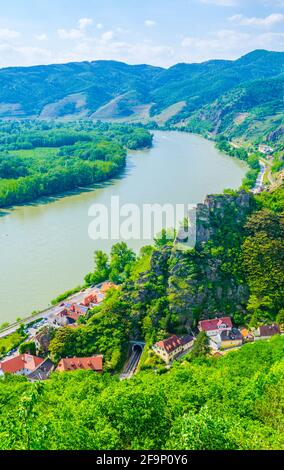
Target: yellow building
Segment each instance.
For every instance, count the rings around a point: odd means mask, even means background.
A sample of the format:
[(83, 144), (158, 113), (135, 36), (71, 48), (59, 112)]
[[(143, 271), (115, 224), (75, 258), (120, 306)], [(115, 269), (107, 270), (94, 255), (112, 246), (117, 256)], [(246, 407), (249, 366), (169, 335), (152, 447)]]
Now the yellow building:
[(153, 345), (152, 348), (157, 355), (158, 355), (168, 364), (178, 356), (183, 353), (189, 350), (193, 346), (194, 340), (194, 336), (188, 335), (183, 337), (179, 337), (174, 335), (166, 339), (158, 342)]
[(240, 331), (236, 328), (232, 328), (232, 330), (228, 331), (223, 331), (220, 335), (220, 349), (224, 350), (240, 346), (243, 344), (243, 337)]

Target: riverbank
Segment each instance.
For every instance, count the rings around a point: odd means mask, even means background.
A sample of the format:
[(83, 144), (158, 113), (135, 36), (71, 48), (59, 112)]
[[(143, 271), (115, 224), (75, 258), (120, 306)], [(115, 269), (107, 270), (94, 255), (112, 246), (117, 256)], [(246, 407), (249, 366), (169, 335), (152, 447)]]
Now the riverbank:
[(78, 188), (90, 186), (110, 179), (118, 175), (125, 167), (126, 163), (127, 149), (142, 149), (152, 147), (152, 136), (150, 132), (144, 129), (127, 126), (107, 125), (85, 121), (81, 121), (77, 123), (58, 123), (50, 122), (43, 124), (39, 121), (31, 121), (15, 122), (10, 127), (0, 121), (1, 140), (0, 145), (0, 207), (4, 208), (19, 204), (34, 202), (42, 197), (56, 196)]
[[(216, 150), (213, 143), (194, 135), (177, 132), (159, 132), (154, 132), (153, 147), (149, 150), (130, 152), (123, 177), (115, 178), (107, 184), (99, 185), (94, 190), (74, 194), (48, 202), (17, 207), (6, 215), (0, 218), (1, 269), (0, 278), (0, 323), (13, 321), (18, 317), (24, 317), (34, 310), (43, 310), (51, 300), (72, 287), (80, 284), (86, 273), (91, 271), (94, 250), (110, 251), (111, 247), (117, 240), (91, 240), (88, 235), (89, 225), (92, 219), (88, 214), (91, 206), (98, 203), (110, 209), (112, 195), (119, 196), (121, 205), (131, 202), (142, 210), (144, 203), (194, 204), (204, 200), (207, 194), (221, 193), (225, 188), (237, 189), (246, 171), (245, 165), (235, 159), (230, 159)], [(143, 246), (149, 244), (152, 240), (127, 240), (130, 247), (137, 251)], [(19, 300), (15, 301), (15, 291)]]

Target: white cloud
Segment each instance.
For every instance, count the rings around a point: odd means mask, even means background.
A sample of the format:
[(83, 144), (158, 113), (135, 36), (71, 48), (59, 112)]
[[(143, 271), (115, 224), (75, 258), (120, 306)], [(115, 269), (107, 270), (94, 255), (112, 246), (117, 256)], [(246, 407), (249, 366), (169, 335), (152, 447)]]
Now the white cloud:
[(129, 29), (125, 29), (120, 27), (117, 27), (116, 30), (117, 33), (122, 34), (129, 34), (131, 31)]
[(97, 23), (96, 25), (97, 29), (100, 29), (98, 30), (103, 29), (103, 24), (101, 23)]
[(25, 46), (15, 46), (7, 44), (0, 44), (0, 67), (15, 66), (26, 66), (37, 65), (43, 63), (51, 63), (54, 56), (50, 50), (42, 48)]
[(114, 60), (126, 62), (132, 64), (143, 63), (154, 64), (162, 66), (167, 66), (171, 65), (175, 62), (174, 53), (174, 48), (166, 45), (155, 44), (150, 41), (144, 41), (133, 43), (125, 41), (110, 40), (106, 41), (101, 38), (97, 39), (93, 38), (92, 40), (79, 42), (69, 56), (64, 58), (64, 62), (72, 61), (93, 60)]
[(232, 30), (224, 29), (208, 35), (200, 37), (184, 37), (181, 44), (187, 53), (183, 55), (183, 60), (187, 62), (195, 61), (199, 62), (211, 59), (235, 59), (255, 49), (266, 49), (282, 51), (284, 46), (284, 33), (277, 33), (269, 32), (258, 34), (253, 34), (250, 32), (243, 32)]
[(35, 38), (39, 41), (44, 41), (48, 39), (48, 38), (47, 34), (43, 33), (42, 34), (36, 35)]
[(78, 23), (79, 27), (80, 30), (84, 30), (87, 27), (93, 24), (93, 19), (89, 18), (81, 18), (83, 19), (79, 19)]
[(146, 20), (145, 19), (144, 25), (145, 23), (145, 26), (150, 28), (156, 26), (156, 22), (153, 20), (148, 20), (150, 19)]
[(101, 40), (104, 42), (108, 42), (112, 40), (114, 36), (114, 32), (110, 30), (111, 31), (108, 31), (104, 32), (101, 36)]
[(64, 30), (66, 29), (59, 29), (57, 30), (58, 36), (62, 39), (72, 39), (70, 40), (78, 39), (82, 38), (84, 35), (82, 31), (78, 29)]
[(246, 17), (240, 14), (237, 14), (230, 17), (229, 20), (235, 23), (246, 26), (262, 26), (267, 27), (272, 26), (281, 22), (284, 21), (284, 14), (278, 13), (273, 13), (268, 16), (263, 18), (255, 17)]
[(9, 28), (2, 28), (4, 29), (0, 29), (0, 39), (5, 40), (14, 39), (20, 37), (21, 35), (18, 31), (7, 29)]
[(198, 50), (202, 53), (206, 51), (216, 51), (217, 55), (219, 53), (217, 51), (224, 51), (233, 49), (238, 47), (239, 43), (245, 41), (249, 38), (249, 34), (224, 29), (206, 37), (199, 38), (199, 37), (184, 37), (181, 43), (182, 47), (188, 47), (198, 51)]

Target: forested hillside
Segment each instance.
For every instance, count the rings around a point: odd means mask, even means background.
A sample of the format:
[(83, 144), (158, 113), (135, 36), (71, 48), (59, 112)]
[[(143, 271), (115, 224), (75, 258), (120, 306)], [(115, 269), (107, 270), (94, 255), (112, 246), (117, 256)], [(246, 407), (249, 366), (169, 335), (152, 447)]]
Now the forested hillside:
[(284, 449), (283, 406), (283, 355), (284, 337), (276, 336), (268, 342), (262, 341), (243, 346), (241, 350), (220, 358), (210, 358), (200, 357), (194, 360), (184, 358), (169, 371), (159, 374), (152, 372), (141, 372), (130, 380), (119, 381), (118, 376), (84, 371), (53, 373), (50, 380), (43, 383), (29, 383), (25, 377), (9, 376), (0, 379), (0, 450), (15, 449), (52, 450), (113, 449), (117, 450), (142, 449), (227, 450)]
[(120, 285), (119, 290), (111, 290), (103, 305), (95, 308), (83, 319), (78, 329), (64, 328), (58, 331), (50, 346), (52, 356), (57, 360), (63, 357), (86, 356), (96, 353), (104, 354), (105, 368), (111, 370), (119, 370), (124, 362), (130, 340), (145, 340), (146, 346), (140, 366), (147, 368), (155, 365), (154, 358), (148, 354), (148, 346), (172, 334), (187, 334), (196, 329), (199, 320), (224, 315), (230, 315), (236, 325), (248, 325), (253, 327), (274, 321), (283, 322), (284, 297), (283, 220), (283, 189), (279, 189), (272, 194), (268, 193), (255, 197), (245, 192), (211, 196), (197, 208), (197, 241), (195, 249), (183, 250), (169, 242), (164, 233), (157, 237), (154, 246), (144, 247), (138, 257), (123, 242), (114, 245), (109, 256), (101, 251), (95, 253), (94, 271), (88, 274), (85, 279), (87, 286), (108, 279)]
[(186, 126), (193, 130), (214, 133), (226, 131), (230, 136), (245, 134), (248, 139), (254, 137), (254, 130), (265, 139), (268, 134), (280, 128), (283, 123), (283, 87), (284, 53), (257, 50), (235, 61), (215, 60), (197, 64), (178, 64), (167, 69), (143, 65), (131, 66), (123, 63), (111, 61), (100, 61), (20, 68), (9, 68), (0, 70), (0, 117), (39, 117), (44, 119), (57, 118), (73, 118), (114, 119), (146, 122), (153, 121), (163, 124), (169, 123)]

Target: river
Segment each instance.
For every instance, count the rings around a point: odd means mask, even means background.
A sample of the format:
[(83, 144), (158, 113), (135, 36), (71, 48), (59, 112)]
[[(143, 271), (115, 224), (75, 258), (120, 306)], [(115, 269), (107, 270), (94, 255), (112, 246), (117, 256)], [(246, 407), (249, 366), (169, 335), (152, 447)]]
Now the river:
[[(128, 157), (125, 171), (119, 178), (91, 190), (65, 195), (65, 197), (51, 198), (27, 205), (0, 212), (0, 323), (6, 321), (11, 322), (18, 317), (25, 317), (33, 311), (47, 307), (50, 301), (59, 294), (81, 283), (86, 273), (92, 270), (93, 262), (93, 252), (98, 249), (109, 251), (113, 241), (91, 240), (88, 235), (88, 229), (91, 219), (87, 212), (93, 203), (100, 203), (109, 206), (111, 195), (120, 196), (120, 203), (135, 203), (140, 206), (144, 203), (161, 203), (183, 204), (202, 202), (206, 194), (222, 192), (224, 188), (238, 188), (247, 169), (243, 163), (222, 154), (215, 149), (214, 144), (198, 136), (179, 132), (167, 132), (155, 131), (153, 148), (147, 151), (131, 152)], [(128, 244), (136, 250), (146, 243), (142, 240), (131, 240)]]

